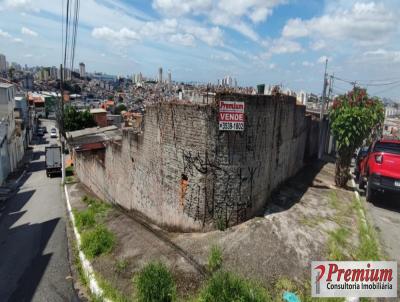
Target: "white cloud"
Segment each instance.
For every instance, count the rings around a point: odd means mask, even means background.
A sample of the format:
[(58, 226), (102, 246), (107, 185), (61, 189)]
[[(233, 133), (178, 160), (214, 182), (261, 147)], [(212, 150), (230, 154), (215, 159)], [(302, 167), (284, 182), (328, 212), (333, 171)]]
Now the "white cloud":
[(334, 10), (327, 14), (307, 20), (295, 19), (289, 20), (284, 27), (282, 33), (284, 37), (296, 38), (309, 36), (312, 37), (318, 36), (336, 40), (344, 40), (348, 39), (361, 44), (384, 43), (398, 28), (397, 17), (381, 3), (370, 2), (366, 3), (356, 2), (350, 9), (338, 7)]
[(302, 49), (301, 45), (297, 42), (289, 40), (282, 38), (274, 40), (273, 41), (268, 51), (272, 54), (277, 54), (294, 53), (302, 51)]
[(219, 46), (223, 45), (223, 35), (221, 29), (218, 27), (208, 28), (195, 26), (191, 26), (186, 28), (186, 32), (194, 36), (198, 39), (204, 42), (210, 46)]
[(313, 67), (314, 65), (314, 63), (307, 61), (303, 61), (302, 64), (302, 66), (307, 67)]
[(5, 0), (4, 3), (6, 8), (10, 9), (19, 10), (30, 11), (34, 11), (38, 12), (39, 10), (38, 6), (31, 0)]
[(125, 44), (131, 41), (139, 40), (140, 38), (138, 34), (134, 31), (124, 27), (117, 31), (112, 29), (108, 27), (103, 26), (103, 27), (94, 28), (92, 32), (92, 36), (97, 39), (102, 39), (119, 44), (120, 43)]
[(327, 43), (323, 40), (319, 40), (312, 42), (310, 46), (311, 49), (316, 51), (318, 50), (325, 49), (327, 47)]
[(365, 51), (363, 55), (366, 59), (376, 61), (384, 61), (388, 63), (399, 63), (400, 61), (400, 51), (391, 51), (384, 49), (381, 48), (373, 51)]
[(177, 34), (171, 35), (169, 39), (170, 42), (178, 44), (185, 46), (194, 46), (195, 44), (195, 38), (190, 34), (183, 34), (179, 33)]
[(11, 38), (12, 36), (7, 32), (0, 29), (0, 37), (7, 38)]
[(216, 1), (208, 0), (153, 0), (153, 8), (163, 14), (174, 17), (185, 16), (204, 16), (211, 23), (218, 26), (222, 26), (233, 29), (252, 40), (257, 42), (259, 38), (252, 25), (265, 21), (272, 13), (274, 7), (286, 2), (286, 0), (250, 0), (246, 1), (240, 0), (220, 0)]
[(34, 31), (26, 27), (22, 27), (21, 29), (21, 33), (25, 35), (34, 36), (34, 37), (38, 36), (37, 32)]
[(15, 38), (14, 37), (13, 42), (18, 43), (23, 43), (23, 40), (19, 38)]

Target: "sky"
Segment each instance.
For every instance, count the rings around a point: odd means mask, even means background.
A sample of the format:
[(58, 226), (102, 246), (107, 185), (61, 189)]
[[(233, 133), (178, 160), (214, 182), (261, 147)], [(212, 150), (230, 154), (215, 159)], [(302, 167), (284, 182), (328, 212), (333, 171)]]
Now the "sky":
[[(367, 0), (157, 0), (81, 0), (80, 5), (80, 14), (75, 61), (86, 63), (86, 70), (92, 72), (97, 71), (117, 75), (129, 75), (141, 72), (146, 76), (155, 77), (160, 66), (166, 72), (171, 70), (173, 81), (195, 81), (216, 83), (218, 79), (229, 75), (236, 78), (240, 86), (254, 86), (259, 83), (280, 84), (296, 91), (302, 90), (319, 94), (322, 90), (325, 59), (328, 58), (328, 73), (336, 76), (333, 87), (335, 93), (343, 93), (351, 88), (348, 82), (356, 81), (362, 86), (367, 86), (369, 94), (400, 99), (400, 24), (398, 17), (400, 10), (400, 0), (371, 1)], [(58, 66), (62, 61), (62, 8), (68, 0), (0, 0), (0, 52), (6, 55), (8, 61), (29, 65)]]

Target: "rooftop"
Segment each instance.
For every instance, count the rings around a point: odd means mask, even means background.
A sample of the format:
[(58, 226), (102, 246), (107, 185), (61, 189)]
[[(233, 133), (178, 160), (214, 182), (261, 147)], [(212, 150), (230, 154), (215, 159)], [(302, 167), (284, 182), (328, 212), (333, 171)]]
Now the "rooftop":
[(108, 112), (104, 109), (100, 108), (93, 108), (95, 109), (90, 109), (90, 113), (94, 114), (101, 113), (106, 113)]

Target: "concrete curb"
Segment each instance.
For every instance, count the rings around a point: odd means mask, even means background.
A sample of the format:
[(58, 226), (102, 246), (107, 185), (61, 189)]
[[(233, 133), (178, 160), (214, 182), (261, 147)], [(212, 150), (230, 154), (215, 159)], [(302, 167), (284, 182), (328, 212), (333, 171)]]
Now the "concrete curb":
[[(71, 220), (74, 233), (77, 244), (77, 247), (79, 252), (79, 256), (83, 271), (85, 275), (88, 280), (90, 292), (97, 297), (102, 297), (103, 295), (103, 291), (96, 280), (94, 270), (92, 265), (85, 255), (81, 249), (81, 237), (76, 227), (75, 218), (72, 212), (72, 208), (70, 203), (68, 191), (66, 185), (64, 185), (64, 189), (66, 198), (67, 208), (70, 220)], [(103, 298), (103, 301), (108, 302), (112, 302), (110, 299)]]
[(27, 171), (26, 168), (23, 172), (15, 182), (15, 185), (18, 186), (22, 178), (26, 175)]
[[(360, 213), (362, 223), (364, 228), (367, 229), (368, 229), (367, 221), (366, 217), (366, 213), (364, 211), (362, 205), (359, 209), (359, 215)], [(354, 190), (355, 195), (358, 203), (361, 205), (361, 199), (359, 194), (356, 188), (356, 185), (354, 179), (351, 179), (351, 184)]]

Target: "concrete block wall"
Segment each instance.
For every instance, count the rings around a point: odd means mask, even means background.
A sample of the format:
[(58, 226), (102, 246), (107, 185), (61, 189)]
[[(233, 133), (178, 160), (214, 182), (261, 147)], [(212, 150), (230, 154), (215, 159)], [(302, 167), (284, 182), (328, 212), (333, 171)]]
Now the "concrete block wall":
[[(138, 212), (162, 227), (186, 231), (204, 231), (215, 227), (216, 223), (227, 225), (234, 225), (244, 221), (263, 211), (271, 191), (287, 178), (293, 175), (302, 167), (310, 125), (309, 118), (305, 118), (305, 107), (296, 105), (295, 97), (279, 96), (280, 97), (221, 94), (216, 96), (216, 103), (209, 105), (200, 105), (176, 103), (162, 103), (148, 106), (143, 121), (143, 132), (135, 133), (133, 129), (123, 129), (121, 140), (109, 142), (105, 150), (101, 151), (80, 153), (76, 154), (76, 171), (82, 181), (102, 198), (118, 204), (129, 210)], [(218, 100), (233, 100), (245, 102), (245, 130), (241, 132), (224, 132), (218, 130)]]

